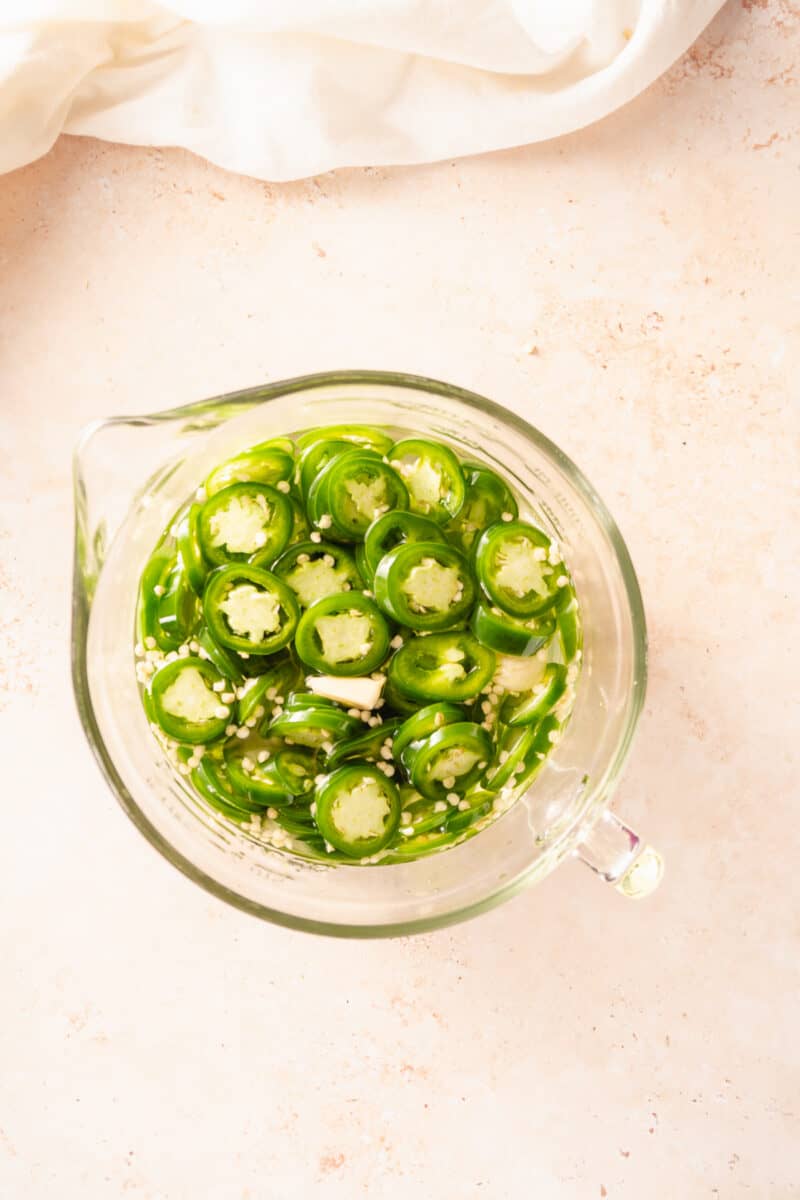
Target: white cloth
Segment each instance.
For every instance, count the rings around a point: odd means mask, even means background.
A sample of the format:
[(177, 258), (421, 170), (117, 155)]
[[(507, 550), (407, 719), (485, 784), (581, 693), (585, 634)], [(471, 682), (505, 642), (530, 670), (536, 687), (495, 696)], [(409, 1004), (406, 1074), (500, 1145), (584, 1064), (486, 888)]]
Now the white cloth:
[(588, 124), (633, 98), (687, 49), (720, 6), (723, 0), (167, 0), (0, 0), (0, 172), (25, 164), (46, 152), (61, 131), (135, 144), (182, 146), (230, 170), (274, 180), (300, 177), (341, 166), (424, 162), (549, 138)]

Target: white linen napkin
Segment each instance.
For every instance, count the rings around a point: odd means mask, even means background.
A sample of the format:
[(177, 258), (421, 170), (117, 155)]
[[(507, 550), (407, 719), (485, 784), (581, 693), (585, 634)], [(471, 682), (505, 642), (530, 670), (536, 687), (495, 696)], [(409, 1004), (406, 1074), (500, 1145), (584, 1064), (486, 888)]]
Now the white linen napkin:
[(588, 125), (633, 98), (685, 51), (719, 8), (723, 0), (168, 0), (0, 0), (0, 173), (18, 167), (47, 152), (61, 131), (135, 144), (182, 146), (232, 171), (274, 180), (297, 178), (338, 167), (430, 161), (545, 139)]

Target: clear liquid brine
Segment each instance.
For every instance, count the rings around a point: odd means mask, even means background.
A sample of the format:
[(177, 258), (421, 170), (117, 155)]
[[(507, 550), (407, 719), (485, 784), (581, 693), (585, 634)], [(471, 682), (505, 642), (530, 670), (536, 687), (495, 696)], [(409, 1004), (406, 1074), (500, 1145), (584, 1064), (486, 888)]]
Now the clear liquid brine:
[(510, 807), (534, 779), (561, 736), (573, 704), (581, 657), (581, 624), (573, 582), (555, 540), (522, 512), (510, 484), (487, 465), (458, 458), (452, 446), (413, 432), (351, 425), (312, 429), (252, 446), (214, 468), (176, 514), (144, 567), (139, 586), (134, 657), (144, 707), (152, 729), (200, 804), (274, 848), (328, 862), (367, 865), (407, 862), (471, 838)]

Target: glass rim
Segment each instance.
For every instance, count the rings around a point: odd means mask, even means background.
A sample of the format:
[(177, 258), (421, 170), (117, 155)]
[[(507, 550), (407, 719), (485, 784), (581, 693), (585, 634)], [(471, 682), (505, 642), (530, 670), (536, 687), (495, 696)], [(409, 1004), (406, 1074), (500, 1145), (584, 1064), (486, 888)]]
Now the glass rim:
[[(259, 403), (298, 392), (336, 385), (368, 384), (419, 390), (457, 400), (515, 430), (555, 463), (584, 501), (607, 537), (618, 562), (631, 618), (634, 677), (640, 684), (629, 693), (625, 724), (610, 763), (593, 788), (586, 815), (598, 815), (608, 798), (627, 757), (644, 702), (647, 679), (647, 628), (641, 591), (627, 546), (611, 513), (583, 472), (553, 441), (515, 412), (473, 391), (432, 378), (406, 373), (367, 369), (354, 369), (313, 373), (232, 392), (149, 414), (111, 417), (92, 422), (82, 429), (72, 457), (75, 514), (81, 513), (81, 450), (98, 430), (117, 425), (145, 426), (208, 414), (225, 408), (249, 410)], [(341, 924), (297, 916), (249, 899), (206, 873), (176, 849), (146, 817), (119, 774), (100, 733), (88, 686), (87, 639), (91, 605), (81, 564), (80, 527), (76, 519), (73, 575), (71, 661), (73, 690), (83, 729), (102, 773), (124, 811), (144, 837), (174, 867), (205, 890), (233, 907), (282, 927), (327, 936), (358, 939), (397, 937), (447, 927), (486, 912), (525, 889), (541, 868), (537, 861), (482, 899), (445, 913), (398, 922), (369, 925)], [(547, 856), (550, 871), (564, 859), (574, 846), (574, 828), (567, 829), (554, 841)]]

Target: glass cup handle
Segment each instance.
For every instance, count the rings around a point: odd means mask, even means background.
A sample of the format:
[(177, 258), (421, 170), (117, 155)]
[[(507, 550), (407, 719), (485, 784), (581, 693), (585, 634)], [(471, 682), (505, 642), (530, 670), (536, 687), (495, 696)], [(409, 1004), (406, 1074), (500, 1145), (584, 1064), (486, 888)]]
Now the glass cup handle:
[(664, 866), (662, 857), (657, 851), (647, 844), (628, 826), (609, 810), (605, 810), (599, 819), (588, 831), (575, 850), (576, 856), (604, 880), (612, 885), (626, 897), (637, 899), (650, 894), (659, 884), (663, 876)]

